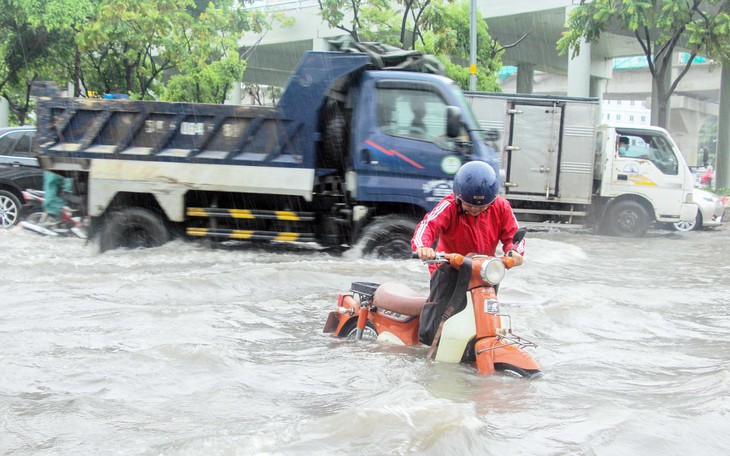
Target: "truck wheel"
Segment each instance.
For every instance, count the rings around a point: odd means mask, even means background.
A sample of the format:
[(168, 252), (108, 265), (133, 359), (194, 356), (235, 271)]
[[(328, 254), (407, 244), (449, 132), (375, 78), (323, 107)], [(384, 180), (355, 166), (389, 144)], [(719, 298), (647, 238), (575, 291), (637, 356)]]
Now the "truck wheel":
[(4, 190), (0, 190), (0, 226), (3, 228), (10, 228), (18, 223), (20, 217), (21, 204), (19, 199), (11, 192)]
[(103, 229), (100, 239), (100, 252), (123, 247), (132, 249), (157, 247), (168, 241), (168, 232), (166, 226), (158, 215), (151, 211), (139, 208), (131, 208), (115, 213)]
[(337, 103), (332, 103), (326, 109), (326, 117), (324, 129), (322, 164), (325, 167), (331, 167), (341, 171), (345, 170), (346, 164), (347, 148), (349, 136), (348, 131), (348, 125), (345, 111), (341, 104)]
[(358, 244), (362, 249), (362, 256), (371, 256), (381, 259), (391, 258), (398, 259), (408, 259), (412, 258), (412, 254), (411, 239), (416, 228), (417, 222), (409, 218), (393, 216), (387, 216), (382, 218), (377, 219), (368, 225), (363, 232)]
[(639, 237), (644, 235), (648, 228), (650, 220), (647, 212), (642, 205), (635, 201), (626, 200), (617, 202), (609, 208), (603, 219), (603, 226), (606, 233), (610, 235), (622, 237)]

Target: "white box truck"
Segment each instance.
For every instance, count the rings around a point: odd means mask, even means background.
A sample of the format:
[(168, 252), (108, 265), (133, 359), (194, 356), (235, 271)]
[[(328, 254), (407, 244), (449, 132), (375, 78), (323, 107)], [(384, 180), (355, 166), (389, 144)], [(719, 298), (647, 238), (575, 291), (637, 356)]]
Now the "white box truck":
[(690, 171), (681, 153), (667, 131), (658, 127), (600, 124), (600, 105), (598, 99), (499, 93), (467, 92), (466, 96), (480, 126), (501, 158), (504, 196), (510, 201), (518, 220), (528, 222), (578, 223), (598, 228), (601, 233), (618, 236), (643, 236), (653, 222), (666, 223), (695, 220), (696, 206), (692, 204), (693, 182)]

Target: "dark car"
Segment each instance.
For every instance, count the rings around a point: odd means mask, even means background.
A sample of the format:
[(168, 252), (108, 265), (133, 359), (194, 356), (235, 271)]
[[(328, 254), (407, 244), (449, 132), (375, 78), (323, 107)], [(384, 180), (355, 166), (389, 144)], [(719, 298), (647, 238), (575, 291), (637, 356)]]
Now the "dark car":
[(10, 228), (19, 222), (25, 212), (36, 209), (23, 206), (24, 202), (22, 191), (29, 188), (43, 190), (43, 171), (39, 166), (38, 161), (31, 155), (31, 147), (36, 129), (32, 126), (0, 128), (0, 228)]

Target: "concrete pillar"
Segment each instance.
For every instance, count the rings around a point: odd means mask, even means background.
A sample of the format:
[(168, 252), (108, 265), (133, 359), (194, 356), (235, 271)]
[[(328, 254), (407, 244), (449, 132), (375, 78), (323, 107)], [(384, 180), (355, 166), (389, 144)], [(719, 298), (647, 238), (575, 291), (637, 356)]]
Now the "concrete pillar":
[(330, 46), (326, 38), (320, 37), (315, 37), (312, 41), (312, 50), (315, 51), (331, 51)]
[(224, 104), (231, 105), (241, 105), (241, 81), (233, 81), (231, 90)]
[(4, 97), (0, 97), (0, 128), (9, 126), (9, 103)]
[(722, 63), (720, 95), (717, 141), (717, 151), (715, 169), (716, 187), (721, 188), (730, 188), (730, 128), (726, 128), (730, 123), (730, 59)]
[(533, 93), (534, 72), (535, 66), (534, 64), (526, 63), (519, 63), (518, 68), (516, 80), (516, 92), (519, 93), (529, 94)]
[(606, 89), (607, 80), (603, 78), (591, 77), (590, 80), (590, 89), (589, 96), (592, 97), (599, 98), (601, 101), (603, 98), (603, 94), (605, 93)]
[[(575, 58), (571, 58), (573, 49), (569, 49), (567, 53), (568, 57), (568, 62), (567, 95), (578, 97), (590, 97), (591, 53), (591, 45), (581, 38), (580, 43), (580, 53)], [(574, 6), (568, 6), (565, 10), (565, 20), (567, 21)]]

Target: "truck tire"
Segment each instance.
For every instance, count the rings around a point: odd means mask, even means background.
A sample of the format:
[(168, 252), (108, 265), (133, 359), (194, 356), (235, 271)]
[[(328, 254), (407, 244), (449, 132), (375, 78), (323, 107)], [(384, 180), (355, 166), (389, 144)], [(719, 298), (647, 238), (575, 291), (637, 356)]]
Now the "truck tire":
[(636, 201), (624, 200), (616, 203), (609, 207), (603, 219), (602, 226), (606, 234), (614, 236), (625, 237), (639, 237), (644, 235), (648, 229), (650, 221), (648, 213), (642, 205)]
[(6, 190), (0, 190), (0, 226), (3, 228), (10, 228), (19, 222), (21, 211), (21, 203), (18, 197)]
[(121, 247), (133, 249), (157, 247), (167, 242), (169, 238), (168, 231), (162, 219), (155, 212), (140, 208), (131, 208), (114, 213), (102, 231), (100, 238), (100, 251), (103, 252)]
[(322, 161), (323, 166), (343, 171), (346, 166), (346, 160), (348, 149), (349, 132), (347, 118), (344, 107), (339, 103), (331, 103), (326, 109), (326, 113), (324, 131)]
[(408, 259), (412, 258), (412, 253), (411, 240), (417, 224), (415, 220), (406, 217), (396, 216), (385, 216), (370, 223), (364, 230), (358, 242), (358, 247), (360, 247), (363, 256), (370, 256), (381, 259), (393, 258), (394, 259)]

